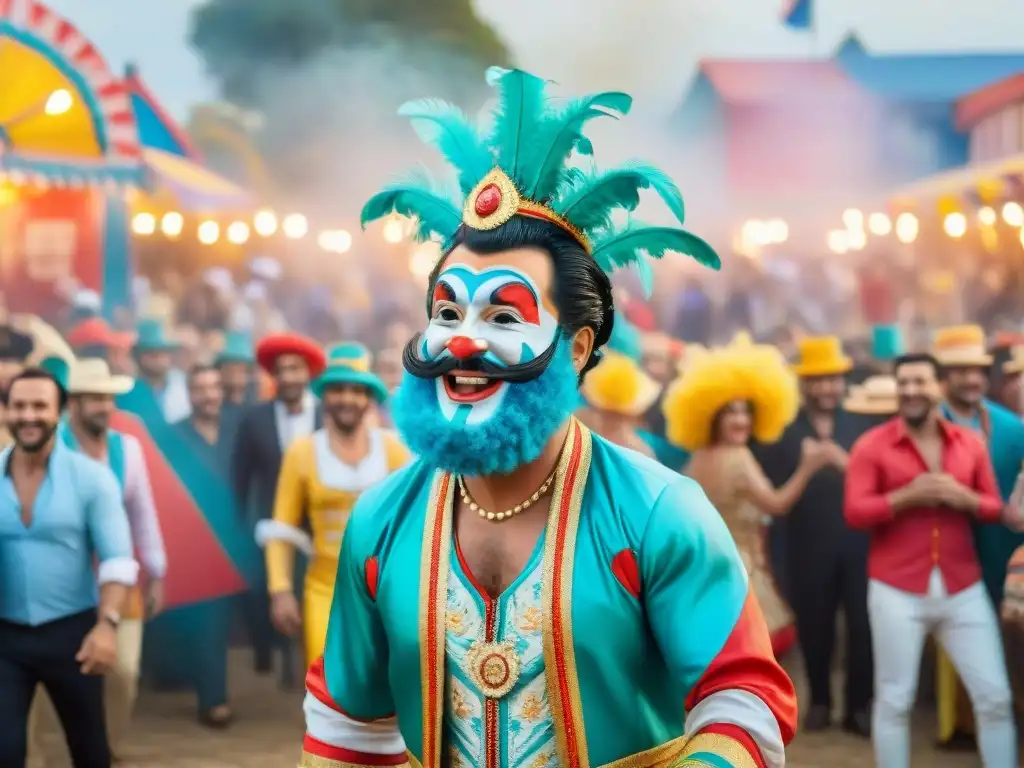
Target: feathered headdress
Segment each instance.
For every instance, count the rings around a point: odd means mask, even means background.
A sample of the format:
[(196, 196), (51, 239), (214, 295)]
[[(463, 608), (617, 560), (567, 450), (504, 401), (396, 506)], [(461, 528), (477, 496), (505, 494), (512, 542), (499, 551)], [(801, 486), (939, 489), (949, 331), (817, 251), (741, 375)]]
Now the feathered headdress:
[(555, 105), (547, 93), (547, 82), (526, 72), (492, 67), (487, 72), (487, 82), (498, 89), (499, 99), (493, 114), (493, 126), (485, 133), (472, 124), (461, 109), (442, 101), (430, 99), (408, 102), (399, 109), (423, 141), (437, 147), (456, 173), (457, 191), (436, 183), (424, 169), (417, 170), (374, 195), (361, 210), (362, 225), (395, 212), (416, 219), (415, 237), (420, 240), (438, 239), (448, 245), (462, 224), (480, 230), (493, 230), (517, 215), (541, 219), (557, 225), (577, 240), (606, 272), (634, 264), (648, 293), (652, 282), (651, 266), (644, 257), (660, 258), (667, 252), (684, 253), (713, 268), (721, 266), (718, 256), (706, 242), (681, 228), (644, 225), (634, 220), (618, 226), (611, 219), (617, 208), (631, 213), (638, 206), (640, 189), (654, 189), (681, 225), (685, 214), (680, 190), (665, 173), (649, 165), (632, 162), (614, 170), (587, 172), (569, 164), (571, 154), (592, 155), (593, 148), (583, 131), (590, 119), (626, 115), (632, 104), (631, 96), (617, 91), (593, 94)]

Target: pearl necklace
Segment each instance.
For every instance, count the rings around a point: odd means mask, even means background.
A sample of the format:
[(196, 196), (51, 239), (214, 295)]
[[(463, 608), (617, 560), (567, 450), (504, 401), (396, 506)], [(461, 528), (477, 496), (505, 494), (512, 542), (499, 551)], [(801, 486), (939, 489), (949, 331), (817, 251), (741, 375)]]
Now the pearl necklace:
[(505, 511), (496, 513), (485, 510), (470, 496), (463, 477), (459, 475), (457, 479), (463, 503), (472, 511), (477, 512), (481, 518), (494, 521), (502, 521), (510, 518), (528, 509), (550, 490), (557, 474), (557, 469), (544, 482), (529, 498)]

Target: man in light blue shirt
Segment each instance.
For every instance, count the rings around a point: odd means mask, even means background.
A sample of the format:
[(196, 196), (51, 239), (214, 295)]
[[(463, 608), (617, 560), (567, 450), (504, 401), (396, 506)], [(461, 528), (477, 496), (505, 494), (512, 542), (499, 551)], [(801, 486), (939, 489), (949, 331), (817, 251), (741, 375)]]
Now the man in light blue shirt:
[(133, 557), (130, 529), (117, 480), (107, 467), (61, 444), (54, 436), (67, 395), (51, 374), (39, 369), (27, 369), (12, 379), (6, 395), (7, 422), (15, 444), (0, 453), (0, 692), (0, 766), (23, 766), (26, 759), (26, 734), (29, 709), (38, 683), (46, 688), (61, 721), (75, 768), (109, 768), (111, 760), (104, 717), (102, 676), (116, 661), (116, 631), (127, 592), (137, 579), (138, 566)]

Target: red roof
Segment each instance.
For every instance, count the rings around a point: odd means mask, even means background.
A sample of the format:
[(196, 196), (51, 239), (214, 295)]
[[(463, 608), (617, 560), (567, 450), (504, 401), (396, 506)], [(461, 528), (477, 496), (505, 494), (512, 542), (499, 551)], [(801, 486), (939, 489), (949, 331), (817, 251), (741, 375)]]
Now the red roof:
[(786, 102), (791, 103), (819, 99), (824, 95), (839, 97), (861, 95), (864, 91), (847, 77), (833, 60), (806, 61), (766, 60), (757, 61), (743, 60), (709, 60), (701, 63), (700, 71), (708, 80), (725, 103), (736, 106)]
[(984, 119), (1008, 106), (1024, 102), (1024, 74), (1018, 74), (1002, 80), (972, 93), (959, 100), (956, 105), (956, 120), (958, 129), (967, 132)]

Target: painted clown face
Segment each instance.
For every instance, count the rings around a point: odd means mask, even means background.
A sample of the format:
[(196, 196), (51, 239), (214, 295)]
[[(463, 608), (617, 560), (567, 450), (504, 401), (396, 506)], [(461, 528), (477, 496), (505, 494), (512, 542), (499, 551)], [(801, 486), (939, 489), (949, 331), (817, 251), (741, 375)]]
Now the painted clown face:
[(549, 297), (553, 274), (550, 256), (536, 249), (517, 249), (482, 257), (458, 247), (450, 254), (431, 294), (428, 328), (407, 345), (402, 359), (406, 372), (391, 404), (394, 421), (409, 448), (424, 462), (450, 472), (470, 476), (506, 474), (535, 459), (579, 404), (577, 367), (574, 358), (574, 345), (559, 325), (557, 311)]
[(529, 380), (540, 375), (558, 340), (559, 326), (556, 311), (547, 296), (552, 274), (548, 256), (539, 251), (524, 249), (497, 257), (482, 257), (458, 251), (450, 257), (435, 284), (431, 298), (429, 325), (419, 340), (418, 355), (423, 361), (437, 365), (436, 390), (441, 411), (449, 421), (467, 424), (478, 424), (493, 417), (513, 382)]

